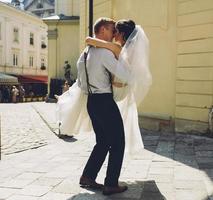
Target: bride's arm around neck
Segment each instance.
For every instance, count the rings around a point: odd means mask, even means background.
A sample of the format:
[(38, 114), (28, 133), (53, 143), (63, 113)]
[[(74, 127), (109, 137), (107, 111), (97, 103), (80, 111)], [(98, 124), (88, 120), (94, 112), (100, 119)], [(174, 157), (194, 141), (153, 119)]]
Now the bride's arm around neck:
[(119, 44), (114, 43), (105, 41), (97, 38), (87, 37), (86, 40), (86, 44), (97, 47), (101, 48), (105, 48), (108, 49), (113, 52), (113, 53), (118, 60), (118, 58), (122, 48)]

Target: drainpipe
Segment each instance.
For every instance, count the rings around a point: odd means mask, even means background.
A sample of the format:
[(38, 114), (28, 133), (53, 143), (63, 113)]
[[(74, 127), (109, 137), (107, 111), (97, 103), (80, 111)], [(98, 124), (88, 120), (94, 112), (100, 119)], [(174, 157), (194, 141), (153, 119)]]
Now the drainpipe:
[(89, 36), (92, 37), (93, 35), (93, 0), (89, 0)]

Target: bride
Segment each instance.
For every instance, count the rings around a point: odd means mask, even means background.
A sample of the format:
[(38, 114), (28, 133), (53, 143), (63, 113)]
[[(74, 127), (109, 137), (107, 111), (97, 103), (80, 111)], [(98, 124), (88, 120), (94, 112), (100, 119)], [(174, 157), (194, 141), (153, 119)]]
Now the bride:
[[(94, 38), (87, 37), (86, 43), (93, 46), (110, 49), (114, 53), (120, 64), (126, 63), (122, 66), (126, 66), (130, 72), (130, 77), (127, 77), (128, 82), (124, 82), (113, 76), (113, 92), (114, 98), (118, 105), (124, 124), (125, 133), (126, 149), (131, 155), (143, 149), (143, 143), (141, 137), (140, 129), (138, 123), (138, 115), (137, 108), (147, 93), (152, 82), (152, 78), (149, 69), (149, 42), (142, 28), (131, 20), (119, 20), (115, 26), (115, 43), (108, 42)], [(61, 95), (58, 100), (57, 107), (57, 118), (60, 128), (60, 134), (67, 135), (73, 135), (82, 132), (88, 132), (92, 131), (92, 126), (86, 108), (87, 97), (78, 86), (77, 81), (69, 89), (69, 90)]]

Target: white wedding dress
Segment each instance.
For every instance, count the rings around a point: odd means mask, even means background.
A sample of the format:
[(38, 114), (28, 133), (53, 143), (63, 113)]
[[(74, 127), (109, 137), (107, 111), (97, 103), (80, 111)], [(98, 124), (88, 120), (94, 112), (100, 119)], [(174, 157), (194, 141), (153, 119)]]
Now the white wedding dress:
[[(126, 151), (134, 155), (139, 152), (143, 149), (143, 144), (142, 140), (139, 126), (138, 121), (138, 116), (137, 107), (142, 101), (148, 91), (152, 81), (151, 75), (149, 71), (148, 60), (148, 40), (143, 30), (140, 26), (137, 26), (126, 42), (120, 54), (118, 61), (125, 64), (131, 71), (131, 78), (127, 77), (125, 79), (129, 81), (127, 86), (119, 88), (113, 86), (113, 92), (115, 101), (116, 101), (122, 116), (125, 131), (125, 135)], [(57, 116), (57, 120), (60, 126), (60, 133), (64, 135), (73, 135), (78, 134), (82, 132), (89, 132), (93, 131), (90, 119), (87, 110), (86, 106), (87, 100), (87, 95), (78, 87), (77, 80), (69, 89), (59, 97), (56, 110)]]

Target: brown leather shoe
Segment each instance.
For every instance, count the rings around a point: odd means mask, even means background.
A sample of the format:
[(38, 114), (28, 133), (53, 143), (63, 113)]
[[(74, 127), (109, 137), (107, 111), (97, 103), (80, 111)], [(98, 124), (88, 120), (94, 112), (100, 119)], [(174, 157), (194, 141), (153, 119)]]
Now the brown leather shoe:
[(105, 186), (103, 191), (103, 195), (109, 195), (117, 193), (121, 193), (127, 190), (129, 188), (126, 186), (121, 186), (111, 187)]
[(92, 178), (84, 177), (86, 176), (81, 176), (79, 184), (83, 187), (87, 187), (93, 189), (103, 189), (104, 185), (102, 184), (96, 183), (96, 181), (91, 179)]

